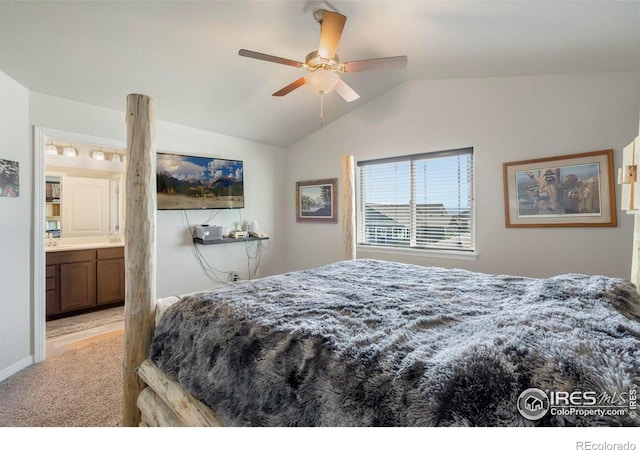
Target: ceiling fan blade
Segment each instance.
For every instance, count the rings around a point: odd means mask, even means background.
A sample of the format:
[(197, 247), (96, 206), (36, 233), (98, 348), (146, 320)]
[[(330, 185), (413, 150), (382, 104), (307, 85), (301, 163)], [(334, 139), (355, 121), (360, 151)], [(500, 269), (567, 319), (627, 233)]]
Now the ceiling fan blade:
[(345, 101), (350, 102), (357, 100), (360, 96), (340, 78), (338, 82), (334, 88), (335, 92), (339, 94)]
[(288, 59), (270, 55), (248, 50), (242, 49), (237, 53), (241, 56), (277, 63), (291, 66), (299, 68), (303, 66), (303, 63), (296, 61)]
[(326, 11), (322, 11), (323, 17), (322, 16), (320, 41), (318, 51), (319, 56), (326, 59), (334, 59), (341, 36), (346, 20), (346, 16), (338, 13), (324, 10)]
[(396, 56), (392, 57), (378, 58), (354, 61), (346, 62), (341, 65), (341, 67), (344, 72), (356, 72), (391, 69), (401, 69), (406, 67), (407, 63), (407, 56)]
[(272, 96), (278, 96), (280, 97), (285, 95), (298, 88), (306, 83), (305, 77), (301, 77), (278, 91), (272, 94)]

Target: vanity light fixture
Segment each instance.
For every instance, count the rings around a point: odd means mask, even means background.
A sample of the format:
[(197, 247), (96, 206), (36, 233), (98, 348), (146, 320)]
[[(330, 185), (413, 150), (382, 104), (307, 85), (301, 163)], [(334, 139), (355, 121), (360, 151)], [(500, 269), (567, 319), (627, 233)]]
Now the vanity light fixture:
[(114, 153), (112, 156), (111, 161), (113, 162), (120, 163), (121, 161), (120, 157), (118, 153)]
[(70, 146), (67, 146), (63, 148), (63, 155), (66, 156), (73, 157), (77, 157), (77, 151), (74, 147)]
[(99, 161), (103, 161), (105, 160), (105, 156), (103, 151), (100, 150), (92, 152), (92, 158)]
[(53, 144), (47, 144), (46, 147), (47, 155), (59, 155), (58, 148)]

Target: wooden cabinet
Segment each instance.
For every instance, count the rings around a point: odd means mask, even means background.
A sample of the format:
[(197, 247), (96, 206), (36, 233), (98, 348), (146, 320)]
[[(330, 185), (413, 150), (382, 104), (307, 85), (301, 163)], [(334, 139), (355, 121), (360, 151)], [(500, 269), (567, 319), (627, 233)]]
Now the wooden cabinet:
[(60, 265), (60, 297), (61, 311), (64, 312), (94, 306), (96, 302), (96, 273), (94, 261), (86, 261)]
[(47, 319), (78, 312), (84, 312), (104, 305), (123, 302), (125, 289), (124, 248), (120, 247), (99, 249), (59, 251), (47, 253), (46, 264), (46, 278)]
[(63, 203), (61, 210), (62, 225), (61, 237), (105, 236), (109, 231), (109, 179), (87, 178), (65, 176), (61, 178), (61, 199)]
[(101, 305), (120, 301), (124, 301), (125, 293), (125, 278), (124, 255), (124, 248), (107, 248), (105, 249), (98, 249), (97, 254), (97, 304)]

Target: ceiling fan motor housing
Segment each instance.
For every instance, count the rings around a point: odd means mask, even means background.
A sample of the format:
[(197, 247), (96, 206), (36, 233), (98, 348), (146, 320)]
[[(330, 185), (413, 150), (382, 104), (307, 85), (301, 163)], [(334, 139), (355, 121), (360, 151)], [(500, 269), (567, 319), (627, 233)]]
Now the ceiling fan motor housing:
[(340, 69), (339, 59), (337, 54), (331, 59), (324, 58), (319, 55), (318, 51), (313, 51), (306, 56), (305, 62), (306, 68), (310, 71), (320, 70), (324, 70), (339, 71)]

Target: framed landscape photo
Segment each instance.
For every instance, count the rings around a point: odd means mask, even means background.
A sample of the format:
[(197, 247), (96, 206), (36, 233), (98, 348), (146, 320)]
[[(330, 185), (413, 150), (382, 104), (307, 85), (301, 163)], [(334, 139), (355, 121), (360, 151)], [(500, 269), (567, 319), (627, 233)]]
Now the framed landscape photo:
[(296, 218), (297, 222), (337, 223), (337, 178), (329, 179), (305, 181), (296, 182)]
[(576, 154), (504, 163), (503, 164), (505, 215), (505, 227), (580, 227), (591, 226), (612, 227), (617, 225), (616, 214), (615, 187), (613, 173), (613, 149)]

